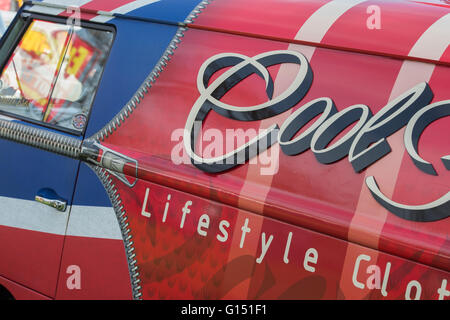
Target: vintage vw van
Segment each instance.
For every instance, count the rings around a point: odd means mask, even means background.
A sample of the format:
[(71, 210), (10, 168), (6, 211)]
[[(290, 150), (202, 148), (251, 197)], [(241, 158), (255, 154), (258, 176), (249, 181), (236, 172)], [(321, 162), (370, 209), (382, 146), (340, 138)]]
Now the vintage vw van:
[(438, 0), (210, 0), (113, 0), (26, 1), (0, 41), (0, 297), (19, 299), (429, 299), (448, 299), (450, 295), (450, 47), (450, 3)]

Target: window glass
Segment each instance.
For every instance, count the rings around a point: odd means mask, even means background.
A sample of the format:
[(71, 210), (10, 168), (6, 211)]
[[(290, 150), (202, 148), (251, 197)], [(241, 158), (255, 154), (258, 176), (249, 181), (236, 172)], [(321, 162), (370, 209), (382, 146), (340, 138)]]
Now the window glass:
[(84, 129), (110, 46), (113, 39), (113, 32), (38, 20), (33, 20), (27, 29), (19, 43), (5, 65), (0, 78), (0, 111), (11, 113), (23, 117), (79, 132)]

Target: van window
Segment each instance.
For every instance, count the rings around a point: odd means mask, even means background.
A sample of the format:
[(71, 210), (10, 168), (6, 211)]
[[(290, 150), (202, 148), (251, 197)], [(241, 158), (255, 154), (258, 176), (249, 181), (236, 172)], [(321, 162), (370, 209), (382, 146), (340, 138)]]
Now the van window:
[[(113, 40), (113, 32), (87, 27), (33, 19), (25, 28), (26, 29), (14, 50), (3, 63), (4, 67), (1, 73), (0, 82), (0, 113), (12, 114), (21, 118), (40, 122), (61, 129), (79, 133), (83, 132), (107, 56)], [(9, 49), (2, 47), (1, 51)], [(5, 56), (3, 52), (0, 56)]]

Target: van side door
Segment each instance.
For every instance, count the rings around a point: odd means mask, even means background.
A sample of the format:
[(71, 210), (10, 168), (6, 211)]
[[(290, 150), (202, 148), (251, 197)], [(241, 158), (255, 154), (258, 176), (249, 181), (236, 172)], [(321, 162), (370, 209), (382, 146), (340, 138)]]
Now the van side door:
[(27, 13), (21, 10), (3, 38), (0, 47), (0, 168), (0, 276), (4, 277), (50, 297), (55, 295), (66, 229), (80, 162), (78, 156), (91, 107), (107, 56), (115, 33), (106, 27), (82, 23), (74, 23), (67, 19)]

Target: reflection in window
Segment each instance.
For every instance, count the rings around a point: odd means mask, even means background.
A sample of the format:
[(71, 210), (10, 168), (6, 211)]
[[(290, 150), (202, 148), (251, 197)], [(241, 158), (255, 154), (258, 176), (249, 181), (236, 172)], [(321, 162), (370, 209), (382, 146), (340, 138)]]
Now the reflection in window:
[(105, 61), (113, 38), (112, 32), (37, 20), (33, 20), (16, 48), (4, 67), (0, 80), (0, 110), (6, 112), (81, 132), (84, 128)]

